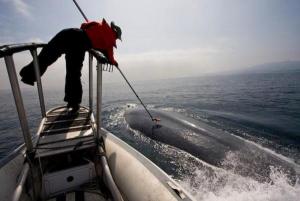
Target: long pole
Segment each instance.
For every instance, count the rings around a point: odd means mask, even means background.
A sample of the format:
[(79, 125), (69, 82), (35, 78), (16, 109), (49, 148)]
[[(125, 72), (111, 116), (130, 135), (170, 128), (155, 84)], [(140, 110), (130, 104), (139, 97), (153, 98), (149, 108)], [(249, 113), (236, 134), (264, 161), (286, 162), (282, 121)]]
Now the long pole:
[[(150, 116), (151, 120), (157, 122), (161, 120), (158, 118), (153, 118), (153, 117), (144, 104), (140, 98), (131, 85), (123, 73), (119, 68), (119, 67), (116, 66), (116, 67), (119, 71), (131, 89), (142, 105), (148, 114)], [(76, 1), (77, 0), (73, 0), (74, 3), (86, 21), (87, 23), (88, 21), (88, 20), (86, 16), (83, 12), (82, 10)]]
[(87, 22), (88, 22), (88, 18), (86, 16), (83, 12), (82, 10), (76, 1), (77, 0), (73, 0), (74, 4), (75, 4), (79, 11), (82, 15), (86, 21)]
[(116, 67), (119, 71), (123, 78), (124, 78), (128, 85), (131, 89), (144, 108), (150, 117), (152, 121), (160, 121), (160, 119), (156, 118), (154, 118), (146, 107), (143, 102), (138, 95), (132, 86), (129, 82), (126, 77), (123, 73), (119, 67)]

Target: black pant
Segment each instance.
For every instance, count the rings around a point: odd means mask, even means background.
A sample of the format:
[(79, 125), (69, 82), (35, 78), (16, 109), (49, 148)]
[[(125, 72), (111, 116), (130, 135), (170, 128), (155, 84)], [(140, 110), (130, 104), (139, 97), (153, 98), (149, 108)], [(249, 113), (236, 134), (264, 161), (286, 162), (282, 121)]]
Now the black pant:
[[(62, 54), (65, 54), (66, 64), (66, 71), (65, 92), (65, 96), (64, 100), (70, 104), (80, 104), (82, 99), (81, 71), (86, 51), (91, 48), (91, 43), (87, 35), (83, 30), (79, 29), (71, 28), (73, 29), (65, 29), (60, 32), (53, 38), (50, 41), (41, 51), (38, 57), (41, 76), (44, 74), (48, 66), (55, 62)], [(31, 81), (36, 81), (33, 64), (32, 62), (23, 68), (20, 72), (21, 78)]]

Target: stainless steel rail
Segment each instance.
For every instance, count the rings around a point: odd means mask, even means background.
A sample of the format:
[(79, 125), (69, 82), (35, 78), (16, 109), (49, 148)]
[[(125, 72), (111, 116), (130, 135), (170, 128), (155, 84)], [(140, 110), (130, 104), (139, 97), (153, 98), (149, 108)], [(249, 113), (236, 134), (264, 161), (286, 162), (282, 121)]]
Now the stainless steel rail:
[(30, 50), (40, 48), (45, 46), (47, 44), (41, 43), (23, 43), (21, 44), (13, 44), (0, 46), (0, 58), (11, 55), (15, 53), (20, 52), (27, 50)]
[[(100, 53), (94, 50), (90, 50), (90, 55), (94, 56), (97, 60), (97, 90), (97, 96), (96, 101), (97, 99), (96, 116), (96, 140), (97, 140), (102, 137), (101, 131), (102, 132), (101, 126), (102, 127), (101, 115), (102, 107), (102, 88), (103, 64), (104, 66), (106, 62), (107, 64), (107, 59)], [(103, 154), (100, 159), (103, 170), (104, 177), (104, 181), (105, 181), (112, 195), (114, 201), (124, 201), (120, 192), (114, 180), (109, 167), (108, 164), (106, 156)], [(103, 147), (99, 147), (99, 153), (103, 153), (104, 152)], [(92, 62), (90, 58), (90, 63), (91, 63), (90, 67), (92, 64)]]
[[(0, 58), (4, 57), (5, 62), (17, 110), (19, 119), (21, 126), (24, 139), (26, 147), (26, 152), (30, 155), (34, 150), (31, 136), (28, 124), (26, 113), (20, 88), (13, 58), (13, 54), (24, 51), (30, 51), (33, 58), (34, 69), (37, 82), (37, 87), (39, 98), (40, 105), (42, 116), (43, 121), (45, 121), (46, 113), (45, 103), (44, 98), (42, 84), (40, 76), (39, 65), (37, 53), (37, 48), (43, 47), (45, 44), (28, 43), (26, 44), (21, 44), (0, 46)], [(103, 64), (107, 63), (107, 59), (99, 52), (95, 50), (89, 50), (89, 104), (91, 116), (92, 118), (93, 106), (93, 57), (97, 58), (97, 99), (96, 122), (96, 132), (95, 140), (98, 141), (101, 136), (101, 130), (102, 122), (101, 124), (102, 96), (102, 76)], [(104, 167), (104, 173), (110, 189), (112, 194), (115, 201), (123, 201), (121, 194), (118, 189), (113, 179), (108, 166), (106, 157), (102, 155), (101, 162)], [(23, 170), (13, 197), (15, 201), (19, 200), (21, 194), (30, 168), (28, 164), (26, 163), (23, 168)]]
[[(102, 102), (102, 65), (108, 62), (108, 61), (101, 53), (93, 49), (89, 51), (90, 55), (90, 57), (93, 56), (96, 58), (97, 62), (97, 96), (96, 101), (97, 99), (96, 112), (96, 134), (96, 140), (98, 140), (100, 138), (101, 134), (101, 128), (102, 124), (101, 120)], [(92, 66), (92, 62), (90, 58), (90, 66)], [(90, 92), (91, 94), (91, 90), (90, 88)], [(92, 67), (91, 68), (92, 70)]]
[(35, 72), (35, 74), (37, 82), (37, 86), (39, 98), (40, 105), (41, 109), (42, 117), (46, 117), (46, 113), (44, 97), (43, 92), (42, 84), (40, 75), (39, 64), (37, 54), (37, 50), (35, 49), (31, 50), (30, 50), (33, 57), (33, 61)]
[(33, 150), (33, 148), (31, 136), (29, 128), (26, 114), (20, 89), (19, 84), (17, 78), (14, 62), (12, 54), (11, 56), (5, 56), (5, 61), (9, 78), (11, 87), (12, 89), (15, 102), (21, 127), (25, 143), (27, 150), (30, 154)]
[(90, 52), (89, 54), (89, 103), (90, 113), (93, 113), (93, 56)]
[(33, 61), (35, 70), (35, 74), (37, 79), (37, 83), (39, 99), (41, 108), (42, 117), (45, 117), (45, 108), (43, 92), (42, 87), (39, 70), (38, 63), (37, 52), (37, 48), (45, 46), (45, 44), (38, 43), (28, 43), (26, 44), (21, 44), (5, 45), (0, 47), (0, 58), (4, 57), (5, 62), (13, 94), (15, 102), (22, 131), (26, 147), (26, 151), (29, 153), (33, 152), (33, 146), (30, 132), (27, 119), (26, 112), (24, 107), (23, 100), (17, 77), (15, 66), (13, 58), (13, 54), (16, 53), (28, 50), (30, 50), (33, 57)]
[[(0, 58), (4, 58), (13, 94), (23, 135), (26, 147), (27, 152), (33, 152), (33, 146), (30, 132), (29, 128), (25, 109), (16, 71), (13, 56), (13, 54), (25, 51), (30, 51), (33, 58), (34, 69), (37, 82), (37, 87), (41, 112), (43, 119), (46, 115), (46, 110), (43, 91), (42, 83), (40, 75), (39, 65), (37, 53), (37, 48), (43, 47), (47, 44), (37, 43), (25, 43), (21, 44), (16, 44), (0, 46)], [(96, 137), (98, 140), (100, 136), (101, 126), (101, 115), (102, 93), (102, 64), (107, 63), (107, 59), (99, 52), (95, 50), (90, 50), (89, 53), (89, 102), (90, 112), (93, 113), (93, 57), (97, 58), (97, 64), (98, 68), (97, 73), (97, 112), (96, 110), (97, 133)]]
[(100, 131), (101, 133), (102, 122), (101, 122), (102, 100), (102, 65), (98, 60), (97, 63), (97, 107), (96, 118), (97, 132), (96, 139), (99, 139), (100, 135), (101, 137)]

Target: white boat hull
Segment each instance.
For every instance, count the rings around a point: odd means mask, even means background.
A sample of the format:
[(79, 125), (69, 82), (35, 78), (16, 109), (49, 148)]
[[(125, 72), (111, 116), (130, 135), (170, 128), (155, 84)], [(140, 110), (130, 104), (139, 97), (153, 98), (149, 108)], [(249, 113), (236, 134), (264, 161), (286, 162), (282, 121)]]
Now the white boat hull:
[[(111, 172), (116, 184), (118, 187), (124, 199), (130, 201), (173, 201), (192, 200), (191, 196), (186, 192), (171, 178), (157, 166), (144, 156), (121, 140), (106, 130), (102, 129), (104, 143), (106, 151), (106, 155)], [(2, 186), (0, 189), (0, 193), (1, 201), (11, 200), (16, 189), (18, 178), (20, 175), (24, 162), (24, 149), (23, 147), (13, 158), (0, 168), (0, 175)], [(20, 200), (25, 201), (31, 200), (23, 193)]]

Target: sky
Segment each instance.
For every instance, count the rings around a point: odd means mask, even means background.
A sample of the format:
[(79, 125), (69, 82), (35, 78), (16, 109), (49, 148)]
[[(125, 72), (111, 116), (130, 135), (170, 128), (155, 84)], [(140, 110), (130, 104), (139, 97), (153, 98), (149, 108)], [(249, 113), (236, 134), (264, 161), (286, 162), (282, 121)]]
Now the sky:
[[(300, 0), (125, 0), (77, 0), (90, 20), (100, 20), (104, 18), (108, 21), (113, 21), (123, 29), (122, 42), (118, 41), (118, 49), (115, 49), (115, 57), (120, 66), (130, 79), (137, 80), (159, 79), (202, 75), (208, 73), (219, 73), (241, 69), (251, 66), (269, 62), (292, 61), (300, 59)], [(0, 44), (27, 42), (48, 42), (56, 33), (65, 28), (80, 27), (83, 19), (71, 0), (0, 0)], [(64, 58), (58, 61), (43, 78), (50, 85), (54, 85), (57, 80), (57, 74), (61, 75), (59, 79), (64, 80)], [(30, 55), (26, 53), (16, 56), (17, 70), (30, 61)], [(0, 80), (5, 80), (4, 62), (0, 61)], [(112, 75), (109, 79), (115, 80), (118, 75)], [(0, 81), (0, 87), (5, 85), (5, 81)], [(87, 75), (85, 67), (82, 74)]]

